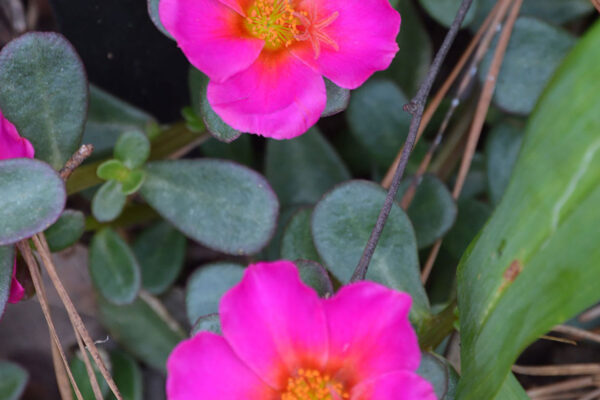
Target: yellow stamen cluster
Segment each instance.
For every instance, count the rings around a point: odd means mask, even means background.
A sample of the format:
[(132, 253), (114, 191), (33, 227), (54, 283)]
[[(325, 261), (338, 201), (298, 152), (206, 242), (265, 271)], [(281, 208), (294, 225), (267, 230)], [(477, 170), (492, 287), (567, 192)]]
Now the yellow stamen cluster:
[(289, 0), (256, 0), (249, 8), (246, 12), (246, 27), (253, 36), (265, 40), (266, 47), (272, 49), (277, 49), (283, 46), (287, 47), (292, 44), (298, 32), (298, 21)]
[(333, 379), (328, 375), (323, 375), (320, 371), (311, 369), (299, 369), (296, 376), (288, 378), (288, 383), (286, 391), (281, 395), (281, 400), (334, 400), (347, 399), (350, 397), (348, 392), (344, 390), (343, 385)]

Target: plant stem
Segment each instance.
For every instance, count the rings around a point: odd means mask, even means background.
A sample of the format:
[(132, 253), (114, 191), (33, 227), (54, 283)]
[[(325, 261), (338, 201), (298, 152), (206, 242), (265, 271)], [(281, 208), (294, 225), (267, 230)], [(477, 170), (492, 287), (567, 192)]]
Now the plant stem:
[(453, 330), (454, 323), (457, 319), (456, 311), (457, 303), (455, 298), (444, 310), (425, 321), (420, 328), (419, 336), (420, 346), (423, 350), (428, 350), (433, 349), (439, 345)]
[(453, 23), (445, 38), (443, 43), (437, 54), (425, 80), (422, 84), (415, 98), (408, 104), (404, 106), (404, 110), (413, 115), (407, 138), (405, 142), (400, 160), (383, 206), (376, 223), (358, 264), (351, 279), (351, 283), (365, 278), (370, 262), (392, 207), (411, 152), (414, 146), (423, 114), (425, 104), (434, 81), (446, 56), (471, 5), (473, 0), (463, 0)]

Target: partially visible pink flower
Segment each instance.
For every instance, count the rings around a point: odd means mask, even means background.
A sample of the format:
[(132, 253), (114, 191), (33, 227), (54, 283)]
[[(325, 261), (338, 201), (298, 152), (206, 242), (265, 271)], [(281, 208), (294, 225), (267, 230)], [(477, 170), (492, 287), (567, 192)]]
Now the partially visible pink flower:
[(161, 21), (174, 38), (191, 63), (210, 78), (207, 95), (212, 108), (227, 124), (243, 132), (254, 133), (277, 139), (288, 139), (302, 134), (317, 122), (326, 105), (326, 93), (323, 75), (342, 88), (353, 89), (361, 85), (376, 71), (387, 69), (398, 50), (396, 40), (401, 20), (400, 15), (390, 5), (388, 0), (161, 0), (159, 11)]
[(416, 336), (408, 320), (411, 298), (407, 295), (370, 282), (362, 282), (344, 286), (333, 298), (321, 299), (316, 292), (302, 283), (295, 265), (287, 261), (250, 265), (240, 283), (225, 294), (220, 303), (220, 314), (223, 337), (204, 331), (178, 345), (168, 360), (167, 397), (171, 400), (434, 400), (436, 397), (430, 384), (415, 373), (420, 363), (420, 352)]
[[(34, 154), (34, 149), (31, 143), (26, 139), (20, 136), (15, 126), (10, 121), (5, 118), (0, 109), (0, 160), (15, 158), (33, 158)], [(17, 280), (15, 276), (16, 268), (16, 261), (15, 261), (12, 280), (8, 302), (13, 303), (17, 303), (22, 299), (25, 291), (21, 284)]]

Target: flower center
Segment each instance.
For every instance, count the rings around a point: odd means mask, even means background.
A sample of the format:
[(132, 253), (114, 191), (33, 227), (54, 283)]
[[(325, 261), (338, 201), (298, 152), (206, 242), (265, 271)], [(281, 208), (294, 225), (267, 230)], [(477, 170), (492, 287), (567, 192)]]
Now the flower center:
[(287, 47), (291, 45), (298, 33), (297, 26), (298, 22), (293, 9), (288, 0), (257, 0), (247, 9), (245, 23), (247, 28), (252, 35), (258, 38), (265, 40), (265, 46), (269, 49), (275, 50), (283, 46)]
[(309, 369), (299, 369), (296, 376), (289, 378), (286, 390), (281, 396), (281, 400), (341, 400), (349, 398), (349, 393), (345, 391), (343, 385), (333, 379), (329, 375), (323, 374), (319, 370)]

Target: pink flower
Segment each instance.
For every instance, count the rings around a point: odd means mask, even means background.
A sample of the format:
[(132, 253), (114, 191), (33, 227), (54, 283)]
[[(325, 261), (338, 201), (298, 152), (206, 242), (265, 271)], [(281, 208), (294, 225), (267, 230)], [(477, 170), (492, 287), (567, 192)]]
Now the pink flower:
[(342, 88), (353, 89), (361, 85), (376, 71), (386, 69), (398, 50), (396, 40), (401, 20), (400, 15), (390, 5), (388, 0), (161, 0), (159, 12), (162, 23), (175, 39), (191, 63), (210, 78), (207, 95), (212, 108), (227, 124), (240, 131), (258, 134), (277, 139), (288, 139), (302, 134), (317, 122), (326, 105), (326, 93), (323, 75)]
[(302, 283), (295, 265), (287, 261), (250, 265), (241, 282), (224, 295), (219, 306), (223, 337), (207, 332), (202, 332), (178, 345), (168, 360), (167, 396), (172, 400), (435, 400), (435, 395), (430, 384), (415, 373), (420, 363), (420, 352), (416, 336), (408, 320), (411, 298), (407, 295), (370, 282), (355, 283), (344, 287), (332, 298), (322, 299), (313, 290)]
[[(17, 131), (16, 127), (9, 121), (5, 118), (0, 109), (0, 160), (15, 158), (33, 158), (34, 154), (34, 149), (30, 142), (26, 139), (21, 137)], [(15, 261), (12, 280), (8, 302), (13, 303), (18, 303), (22, 298), (25, 291), (21, 284), (17, 280), (15, 276), (16, 268), (16, 261)]]

